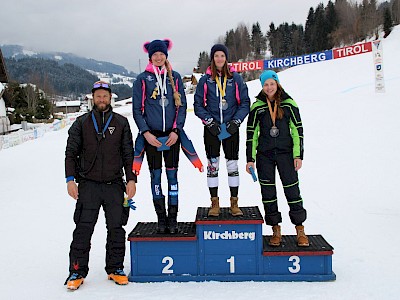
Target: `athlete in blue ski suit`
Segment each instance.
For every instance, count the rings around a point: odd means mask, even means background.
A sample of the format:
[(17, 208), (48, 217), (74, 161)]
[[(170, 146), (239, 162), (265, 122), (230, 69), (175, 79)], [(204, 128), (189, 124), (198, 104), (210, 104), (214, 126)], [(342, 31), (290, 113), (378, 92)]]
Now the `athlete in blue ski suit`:
[[(237, 206), (238, 198), (239, 174), (238, 170), (239, 146), (239, 127), (249, 113), (250, 107), (250, 101), (247, 87), (242, 78), (233, 68), (229, 68), (227, 64), (228, 56), (228, 50), (224, 45), (216, 44), (211, 48), (211, 64), (204, 76), (199, 80), (194, 98), (194, 109), (195, 113), (202, 121), (205, 126), (204, 131), (204, 139), (205, 149), (208, 161), (207, 168), (207, 181), (211, 197), (212, 206), (208, 213), (211, 216), (218, 216), (220, 211), (219, 209), (218, 186), (219, 182), (218, 177), (220, 153), (220, 148), (222, 144), (227, 162), (228, 180), (231, 197), (231, 214), (235, 216), (239, 216), (243, 214)], [(229, 136), (221, 141), (218, 137), (225, 126)]]
[[(186, 99), (180, 74), (172, 70), (167, 58), (171, 42), (167, 40), (155, 40), (144, 45), (144, 49), (148, 52), (150, 61), (145, 70), (137, 78), (133, 87), (133, 116), (139, 131), (145, 137), (145, 150), (151, 176), (151, 185), (153, 200), (158, 219), (158, 232), (162, 233), (166, 232), (175, 233), (177, 229), (178, 191), (178, 183), (177, 176), (180, 146), (180, 140), (179, 135), (184, 125), (186, 117)], [(166, 212), (165, 199), (161, 186), (162, 156), (164, 159), (168, 183), (168, 217)], [(169, 147), (169, 149), (162, 148), (162, 138), (166, 139), (163, 146)]]

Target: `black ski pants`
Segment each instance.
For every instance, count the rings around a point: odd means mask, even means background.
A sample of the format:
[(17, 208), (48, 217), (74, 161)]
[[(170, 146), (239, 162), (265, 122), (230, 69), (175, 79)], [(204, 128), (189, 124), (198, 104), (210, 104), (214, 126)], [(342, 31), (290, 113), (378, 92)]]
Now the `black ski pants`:
[(276, 153), (274, 150), (266, 153), (262, 153), (258, 152), (256, 158), (257, 171), (261, 188), (262, 199), (264, 207), (266, 224), (273, 226), (283, 221), (278, 208), (275, 175), (277, 167), (287, 201), (290, 209), (289, 214), (291, 221), (294, 225), (301, 225), (306, 219), (306, 211), (303, 207), (303, 201), (300, 194), (298, 176), (297, 172), (294, 168), (294, 160), (291, 153)]
[(70, 247), (70, 265), (69, 269), (70, 273), (78, 273), (85, 277), (88, 273), (89, 254), (91, 246), (91, 238), (97, 221), (100, 208), (102, 206), (104, 211), (107, 231), (106, 256), (106, 265), (105, 269), (108, 275), (118, 269), (123, 268), (123, 264), (125, 253), (125, 231), (122, 226), (127, 224), (129, 213), (129, 207), (123, 207), (125, 185), (124, 187), (122, 180), (114, 182), (105, 183), (86, 180), (81, 180), (78, 187), (79, 195), (74, 214), (74, 220), (76, 227), (73, 233), (73, 240)]
[(225, 158), (229, 160), (239, 160), (239, 132), (237, 132), (233, 135), (221, 141), (220, 142), (219, 138), (211, 134), (209, 130), (204, 126), (204, 142), (207, 159), (220, 157), (220, 153), (221, 143), (225, 156)]

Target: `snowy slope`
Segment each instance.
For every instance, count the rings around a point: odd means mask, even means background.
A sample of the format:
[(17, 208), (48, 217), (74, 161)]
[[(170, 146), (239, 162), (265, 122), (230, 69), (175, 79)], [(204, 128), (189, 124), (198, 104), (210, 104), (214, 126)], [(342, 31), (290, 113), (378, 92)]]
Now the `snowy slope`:
[[(250, 282), (236, 283), (209, 282), (197, 283), (134, 283), (121, 287), (107, 281), (104, 267), (105, 223), (101, 213), (92, 241), (90, 272), (82, 288), (73, 293), (67, 292), (63, 284), (68, 272), (68, 252), (74, 226), (72, 219), (75, 201), (67, 196), (64, 178), (64, 152), (68, 129), (46, 134), (43, 138), (0, 151), (0, 204), (0, 235), (2, 239), (0, 250), (0, 299), (7, 299), (186, 299), (397, 299), (400, 292), (398, 270), (400, 266), (400, 238), (397, 231), (400, 218), (400, 206), (397, 185), (400, 181), (398, 151), (400, 145), (398, 120), (400, 83), (400, 62), (397, 49), (400, 44), (400, 27), (396, 27), (392, 34), (383, 42), (386, 94), (374, 93), (374, 71), (371, 53), (330, 61), (295, 67), (279, 74), (281, 82), (286, 90), (297, 102), (301, 111), (305, 133), (305, 160), (300, 172), (301, 190), (309, 216), (305, 224), (307, 234), (321, 234), (334, 246), (333, 269), (337, 276), (335, 282), (309, 283)], [(194, 169), (182, 154), (179, 173), (180, 183), (180, 204), (179, 221), (194, 221), (197, 206), (208, 206), (209, 200), (205, 174)], [(139, 179), (136, 201), (138, 209), (132, 213), (126, 231), (130, 232), (138, 221), (155, 221), (156, 217), (152, 206), (148, 170), (145, 163)], [(242, 141), (240, 162), (241, 182), (239, 194), (241, 206), (261, 205), (259, 187), (244, 170), (244, 126), (241, 127)], [(205, 163), (202, 141), (202, 126), (193, 113), (189, 111), (185, 128)], [(283, 234), (294, 234), (294, 228), (290, 223), (281, 187), (278, 196), (283, 218)], [(221, 204), (228, 206), (228, 191), (225, 164), (221, 163)], [(260, 89), (259, 81), (248, 82), (250, 96), (255, 96)], [(124, 269), (129, 272), (130, 257), (127, 249)], [(129, 115), (130, 105), (116, 110)], [(264, 227), (264, 234), (269, 233), (270, 228)], [(137, 132), (130, 116), (133, 132)], [(193, 102), (192, 94), (188, 99)]]

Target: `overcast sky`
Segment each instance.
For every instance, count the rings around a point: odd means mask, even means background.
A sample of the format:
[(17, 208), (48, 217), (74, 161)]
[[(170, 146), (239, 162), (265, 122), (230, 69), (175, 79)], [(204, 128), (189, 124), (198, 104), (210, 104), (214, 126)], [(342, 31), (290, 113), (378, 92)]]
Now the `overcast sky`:
[(200, 0), (196, 1), (172, 0), (117, 0), (111, 1), (95, 0), (16, 0), (3, 0), (0, 6), (0, 44), (18, 44), (37, 51), (52, 51), (69, 52), (84, 57), (107, 61), (121, 65), (134, 72), (142, 72), (149, 59), (143, 51), (143, 43), (150, 40), (168, 38), (172, 40), (173, 46), (169, 53), (169, 59), (174, 69), (183, 74), (188, 74), (196, 66), (200, 51), (210, 51), (211, 46), (229, 29), (235, 29), (240, 22), (249, 26), (258, 21), (265, 35), (271, 21), (278, 25), (284, 22), (300, 24), (304, 24), (310, 7), (315, 7), (320, 3), (328, 4), (328, 0)]

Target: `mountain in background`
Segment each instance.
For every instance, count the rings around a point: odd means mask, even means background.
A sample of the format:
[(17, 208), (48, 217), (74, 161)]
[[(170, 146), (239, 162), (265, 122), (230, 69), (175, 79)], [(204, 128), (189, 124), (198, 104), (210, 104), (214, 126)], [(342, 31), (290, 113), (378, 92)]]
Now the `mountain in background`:
[(93, 82), (99, 79), (107, 81), (111, 83), (113, 92), (117, 94), (120, 100), (131, 96), (131, 89), (134, 81), (137, 74), (130, 72), (124, 67), (110, 63), (81, 57), (68, 53), (57, 52), (51, 53), (39, 53), (28, 50), (18, 45), (3, 45), (1, 48), (9, 75), (10, 79), (22, 83), (33, 83), (37, 85), (47, 93), (74, 98), (78, 97), (89, 92)]
[(92, 59), (78, 56), (71, 53), (57, 52), (36, 52), (26, 49), (22, 46), (18, 45), (1, 45), (2, 53), (5, 58), (13, 58), (17, 60), (28, 57), (35, 58), (40, 58), (58, 61), (58, 63), (62, 65), (68, 63), (73, 64), (82, 68), (83, 69), (88, 70), (99, 73), (118, 74), (134, 78), (138, 74), (128, 71), (125, 67), (111, 63), (103, 61), (99, 61)]

